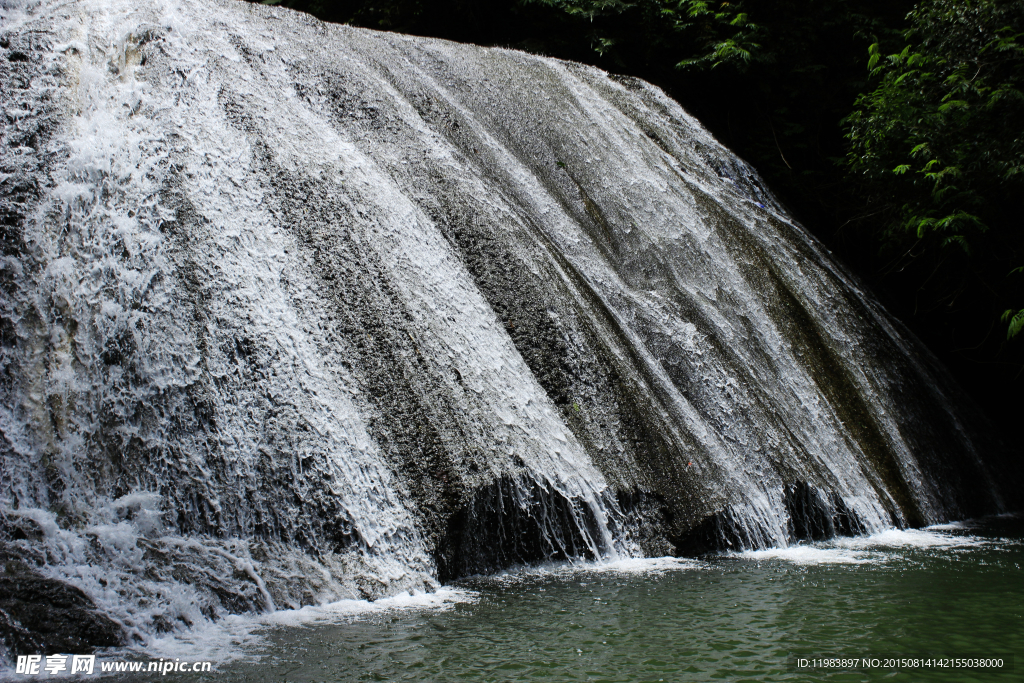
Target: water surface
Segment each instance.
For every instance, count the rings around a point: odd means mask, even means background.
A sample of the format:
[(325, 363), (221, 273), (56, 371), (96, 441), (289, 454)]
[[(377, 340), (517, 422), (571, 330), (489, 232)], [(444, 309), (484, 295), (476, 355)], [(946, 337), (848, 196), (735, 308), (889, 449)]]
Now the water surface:
[[(352, 607), (280, 613), (256, 634), (262, 641), (248, 646), (248, 658), (222, 664), (211, 678), (221, 683), (248, 681), (624, 681), (874, 681), (1012, 681), (1022, 675), (1010, 669), (1012, 657), (1024, 653), (1021, 567), (1024, 549), (1021, 518), (1001, 518), (981, 523), (901, 531), (790, 548), (686, 560), (669, 559), (626, 561), (601, 567), (561, 565), (521, 569), (496, 576), (471, 578), (436, 599), (432, 607), (385, 608), (360, 613)], [(791, 656), (823, 657), (964, 656), (1003, 657), (1004, 671), (901, 669), (797, 671)]]

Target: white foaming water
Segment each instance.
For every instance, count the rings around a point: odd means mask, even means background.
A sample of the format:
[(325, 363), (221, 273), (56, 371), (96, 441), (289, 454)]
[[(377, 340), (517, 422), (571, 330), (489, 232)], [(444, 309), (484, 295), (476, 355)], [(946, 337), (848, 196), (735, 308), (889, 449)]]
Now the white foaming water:
[(372, 601), (360, 600), (342, 600), (317, 606), (308, 606), (294, 610), (280, 610), (260, 615), (231, 615), (215, 623), (205, 623), (187, 632), (153, 638), (142, 651), (133, 649), (108, 651), (104, 656), (109, 660), (143, 654), (147, 658), (181, 658), (193, 661), (215, 661), (218, 666), (235, 661), (258, 661), (269, 642), (267, 636), (268, 630), (283, 627), (294, 628), (348, 622), (356, 618), (393, 612), (425, 611), (446, 611), (459, 604), (470, 604), (476, 601), (477, 593), (463, 588), (444, 587), (433, 592), (414, 591)]
[(779, 560), (801, 565), (856, 564), (882, 564), (905, 557), (907, 551), (919, 550), (976, 548), (991, 544), (990, 540), (970, 535), (951, 533), (965, 528), (962, 523), (936, 525), (923, 529), (890, 529), (862, 537), (842, 537), (819, 543), (793, 545), (785, 548), (743, 551), (731, 554), (737, 557), (754, 560)]
[(877, 557), (873, 557), (864, 552), (837, 548), (821, 547), (813, 545), (796, 545), (785, 548), (779, 548), (751, 551), (743, 551), (733, 554), (738, 557), (757, 561), (768, 560), (779, 560), (801, 565), (854, 564), (867, 564), (882, 561)]
[(915, 549), (970, 547), (985, 545), (991, 541), (975, 536), (951, 533), (957, 528), (946, 528), (942, 525), (919, 529), (891, 529), (864, 537), (842, 538), (832, 541), (838, 546), (857, 549), (861, 548), (868, 549), (874, 548)]
[(445, 611), (459, 604), (472, 604), (478, 597), (474, 591), (456, 587), (444, 587), (432, 592), (412, 592), (379, 599), (375, 601), (355, 600), (344, 600), (320, 606), (309, 606), (296, 610), (279, 611), (260, 617), (258, 621), (263, 624), (278, 626), (299, 626), (326, 622), (331, 623), (353, 617), (395, 611), (418, 610)]
[(580, 569), (589, 573), (600, 574), (604, 573), (623, 574), (655, 574), (668, 571), (697, 570), (707, 566), (700, 561), (688, 558), (670, 557), (659, 557), (657, 558), (628, 558), (584, 565)]
[(599, 577), (603, 575), (654, 575), (672, 571), (699, 571), (708, 565), (701, 561), (689, 558), (671, 557), (657, 557), (655, 558), (625, 558), (613, 560), (545, 563), (540, 564), (514, 567), (486, 576), (471, 577), (472, 580), (511, 585), (548, 578), (559, 580), (567, 580), (590, 576)]

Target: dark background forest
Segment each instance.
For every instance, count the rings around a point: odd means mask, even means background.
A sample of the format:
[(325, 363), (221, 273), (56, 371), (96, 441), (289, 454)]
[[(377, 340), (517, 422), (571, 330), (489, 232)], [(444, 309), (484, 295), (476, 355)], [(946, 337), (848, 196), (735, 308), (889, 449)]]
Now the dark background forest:
[(1024, 0), (738, 0), (731, 2), (673, 0), (263, 0), (310, 13), (326, 21), (485, 45), (506, 47), (593, 64), (604, 69), (645, 79), (665, 89), (729, 148), (755, 166), (787, 208), (873, 290), (883, 303), (933, 350), (1009, 439), (1020, 423), (1024, 374), (1024, 241), (1021, 218), (1024, 187)]

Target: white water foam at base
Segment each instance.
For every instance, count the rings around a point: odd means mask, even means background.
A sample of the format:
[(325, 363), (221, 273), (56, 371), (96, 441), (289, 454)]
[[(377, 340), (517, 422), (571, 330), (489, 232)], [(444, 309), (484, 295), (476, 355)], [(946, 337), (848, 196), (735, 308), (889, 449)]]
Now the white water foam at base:
[(473, 583), (482, 582), (507, 586), (536, 581), (540, 579), (571, 580), (594, 575), (620, 575), (625, 574), (638, 575), (642, 574), (651, 575), (674, 571), (702, 570), (708, 567), (707, 563), (695, 559), (667, 556), (651, 558), (624, 558), (612, 560), (577, 562), (554, 562), (531, 565), (518, 565), (494, 574), (469, 577), (461, 581)]
[(989, 545), (993, 541), (976, 536), (952, 533), (968, 528), (961, 523), (951, 523), (919, 529), (890, 529), (866, 536), (837, 538), (822, 542), (795, 545), (787, 547), (729, 553), (730, 556), (759, 561), (770, 560), (780, 560), (799, 565), (851, 564), (884, 564), (900, 557), (907, 551), (913, 550), (974, 548)]
[(868, 564), (879, 560), (866, 552), (836, 548), (824, 548), (811, 545), (798, 545), (785, 548), (778, 548), (755, 551), (745, 551), (732, 554), (737, 557), (756, 561), (779, 560), (799, 565), (850, 564)]
[(297, 610), (282, 610), (260, 617), (259, 622), (267, 625), (291, 627), (333, 622), (343, 619), (387, 612), (418, 610), (445, 611), (454, 608), (456, 604), (474, 603), (478, 598), (478, 594), (474, 591), (463, 588), (446, 587), (431, 593), (415, 591), (373, 601), (355, 600), (342, 600), (320, 606), (307, 606)]
[(206, 622), (187, 632), (153, 638), (144, 649), (133, 648), (108, 650), (101, 654), (103, 658), (128, 658), (165, 659), (180, 658), (192, 661), (213, 661), (217, 665), (240, 661), (258, 661), (267, 647), (271, 645), (267, 636), (270, 631), (280, 628), (298, 628), (349, 621), (356, 618), (391, 612), (425, 611), (446, 611), (458, 604), (475, 602), (478, 596), (475, 592), (464, 588), (445, 587), (433, 592), (412, 591), (372, 601), (345, 599), (330, 603), (257, 615), (231, 615), (215, 623)]
[(965, 547), (979, 547), (991, 543), (986, 539), (971, 535), (955, 535), (949, 532), (953, 529), (931, 527), (922, 529), (891, 529), (864, 537), (839, 538), (833, 541), (837, 546), (854, 549), (895, 548), (912, 548), (919, 549)]

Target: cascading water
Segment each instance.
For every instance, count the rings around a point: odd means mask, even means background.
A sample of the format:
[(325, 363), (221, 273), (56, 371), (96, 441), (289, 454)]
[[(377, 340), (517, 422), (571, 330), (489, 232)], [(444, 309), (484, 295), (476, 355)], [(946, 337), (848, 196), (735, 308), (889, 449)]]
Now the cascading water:
[(0, 534), (5, 555), (23, 571), (78, 588), (127, 635), (139, 641), (229, 614), (426, 589), (457, 576), (551, 558), (699, 552), (730, 547), (766, 547), (1001, 510), (1017, 490), (982, 422), (933, 360), (795, 223), (750, 170), (664, 94), (648, 84), (575, 64), (518, 53), (323, 24), (299, 13), (228, 0), (3, 1), (0, 37), (5, 124), (0, 188), (3, 216)]

